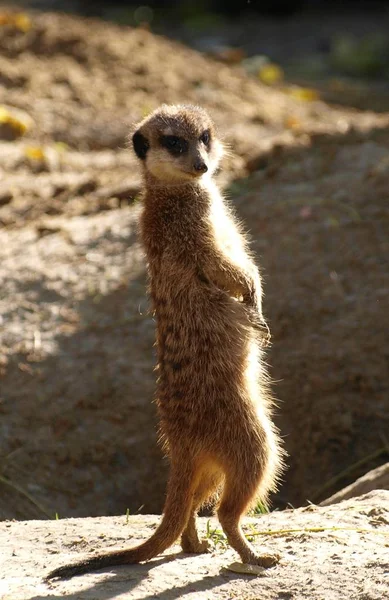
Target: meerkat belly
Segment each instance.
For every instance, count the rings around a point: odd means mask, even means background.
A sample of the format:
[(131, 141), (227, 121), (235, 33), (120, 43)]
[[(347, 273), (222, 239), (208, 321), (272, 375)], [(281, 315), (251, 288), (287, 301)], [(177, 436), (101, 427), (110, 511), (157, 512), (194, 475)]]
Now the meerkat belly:
[(157, 327), (158, 382), (157, 401), (165, 429), (171, 426), (182, 430), (197, 429), (198, 419), (202, 419), (201, 429), (204, 433), (207, 426), (212, 430), (216, 418), (220, 426), (224, 421), (229, 429), (236, 420), (230, 416), (238, 417), (235, 427), (248, 430), (248, 423), (256, 421), (256, 405), (259, 393), (259, 374), (258, 347), (245, 322), (244, 310), (237, 302), (226, 295), (199, 290), (196, 295), (192, 287), (190, 299), (186, 296), (167, 298), (156, 307)]

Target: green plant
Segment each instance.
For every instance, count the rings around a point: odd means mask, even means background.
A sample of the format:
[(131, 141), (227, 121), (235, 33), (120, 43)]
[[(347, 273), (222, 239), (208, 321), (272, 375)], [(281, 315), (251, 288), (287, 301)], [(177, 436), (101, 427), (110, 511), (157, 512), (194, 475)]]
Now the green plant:
[(215, 548), (222, 548), (224, 551), (228, 546), (228, 542), (225, 534), (222, 529), (212, 528), (210, 520), (208, 520), (206, 530), (206, 538), (212, 543)]
[(256, 505), (252, 510), (251, 514), (254, 516), (257, 515), (266, 514), (270, 512), (268, 505), (265, 500), (263, 501), (259, 500)]

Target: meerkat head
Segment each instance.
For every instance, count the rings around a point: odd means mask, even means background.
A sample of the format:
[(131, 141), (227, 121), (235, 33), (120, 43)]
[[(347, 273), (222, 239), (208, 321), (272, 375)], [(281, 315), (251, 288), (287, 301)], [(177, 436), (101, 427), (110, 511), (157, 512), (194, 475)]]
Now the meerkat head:
[(217, 167), (223, 152), (221, 142), (216, 138), (214, 124), (205, 110), (196, 106), (188, 106), (162, 105), (138, 125), (132, 137), (133, 147), (136, 154), (143, 162), (145, 170), (163, 183), (177, 184), (196, 181), (205, 174), (212, 174)]

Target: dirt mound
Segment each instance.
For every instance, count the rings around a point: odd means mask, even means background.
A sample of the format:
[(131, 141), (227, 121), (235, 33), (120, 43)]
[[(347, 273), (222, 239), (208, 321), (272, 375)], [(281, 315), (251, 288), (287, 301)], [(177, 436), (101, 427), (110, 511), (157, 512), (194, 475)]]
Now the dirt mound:
[(33, 14), (22, 30), (11, 24), (0, 26), (0, 104), (3, 108), (0, 147), (0, 284), (0, 399), (1, 427), (0, 517), (41, 517), (45, 508), (50, 515), (93, 515), (162, 510), (166, 467), (156, 446), (154, 408), (151, 403), (154, 387), (153, 321), (147, 311), (144, 258), (136, 238), (138, 176), (135, 160), (125, 146), (130, 124), (162, 102), (196, 102), (210, 110), (231, 149), (220, 178), (249, 228), (265, 274), (266, 288), (265, 308), (274, 334), (269, 360), (280, 407), (278, 421), (291, 456), (286, 481), (276, 501), (280, 505), (324, 497), (350, 481), (345, 477), (331, 483), (330, 478), (357, 462), (357, 468), (347, 471), (351, 480), (384, 460), (388, 416), (386, 391), (387, 355), (385, 336), (388, 318), (383, 299), (387, 289), (387, 205), (389, 141), (388, 117), (331, 108), (320, 102), (302, 103), (246, 77), (241, 70), (216, 63), (187, 48), (144, 31), (61, 15)]
[[(345, 131), (352, 123), (363, 129), (379, 122), (376, 115), (329, 109), (324, 103), (301, 103), (287, 95), (261, 85), (245, 75), (242, 69), (230, 67), (213, 61), (190, 49), (144, 30), (118, 26), (100, 21), (55, 14), (33, 14), (21, 30), (12, 23), (0, 26), (0, 103), (28, 124), (27, 131), (22, 140), (3, 144), (0, 127), (0, 151), (2, 158), (2, 178), (5, 182), (4, 194), (0, 200), (0, 221), (5, 225), (14, 225), (47, 214), (86, 214), (115, 206), (110, 196), (95, 199), (94, 190), (111, 182), (119, 183), (137, 168), (135, 160), (126, 149), (128, 133), (131, 125), (162, 103), (197, 103), (209, 109), (231, 149), (231, 154), (225, 161), (224, 183), (245, 173), (245, 161), (272, 147), (274, 143), (295, 144), (306, 131)], [(10, 134), (8, 130), (3, 136), (8, 141)], [(85, 179), (79, 185), (81, 173)]]
[(327, 508), (311, 506), (304, 509), (283, 511), (245, 520), (244, 530), (247, 535), (251, 534), (258, 549), (264, 548), (281, 554), (281, 561), (277, 566), (254, 577), (238, 571), (231, 561), (237, 561), (236, 553), (225, 546), (225, 541), (215, 521), (200, 520), (200, 529), (215, 545), (211, 555), (186, 555), (176, 546), (161, 556), (145, 564), (118, 567), (60, 582), (46, 584), (41, 580), (50, 570), (65, 563), (78, 560), (92, 552), (134, 545), (147, 538), (158, 522), (157, 517), (141, 516), (62, 520), (47, 522), (37, 521), (0, 523), (0, 561), (2, 576), (0, 591), (4, 600), (39, 600), (69, 597), (86, 600), (100, 600), (116, 597), (127, 599), (146, 600), (157, 597), (162, 600), (185, 598), (189, 600), (237, 599), (246, 600), (260, 598), (264, 600), (319, 600), (328, 599), (383, 600), (387, 595), (387, 578), (389, 519), (389, 492), (377, 491)]

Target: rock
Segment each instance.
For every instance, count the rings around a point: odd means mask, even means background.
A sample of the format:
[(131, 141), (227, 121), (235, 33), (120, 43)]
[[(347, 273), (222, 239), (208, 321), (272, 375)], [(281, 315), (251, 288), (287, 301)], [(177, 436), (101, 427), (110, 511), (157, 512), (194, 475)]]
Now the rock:
[(321, 501), (321, 506), (326, 506), (338, 503), (344, 500), (362, 495), (374, 490), (389, 490), (389, 463), (387, 463), (370, 471), (345, 488), (341, 490), (322, 502)]
[(5, 190), (0, 192), (0, 206), (6, 205), (7, 204), (11, 202), (13, 198), (13, 196), (12, 192), (8, 190)]
[[(387, 582), (385, 578), (389, 556), (388, 544), (389, 528), (384, 517), (389, 517), (389, 492), (380, 490), (360, 497), (327, 507), (310, 506), (305, 508), (271, 513), (257, 518), (246, 518), (244, 528), (246, 534), (253, 536), (258, 552), (267, 550), (281, 554), (281, 561), (276, 567), (255, 573), (244, 568), (229, 570), (232, 562), (237, 560), (237, 554), (229, 548), (224, 551), (220, 544), (208, 554), (190, 555), (182, 553), (179, 546), (175, 546), (151, 562), (138, 565), (116, 567), (62, 581), (45, 584), (43, 579), (52, 568), (80, 559), (91, 553), (134, 545), (148, 538), (159, 521), (159, 517), (142, 515), (95, 518), (0, 523), (0, 570), (2, 577), (0, 588), (6, 600), (39, 600), (65, 597), (100, 600), (119, 597), (123, 600), (159, 598), (165, 600), (181, 598), (188, 600), (205, 600), (238, 598), (244, 600), (259, 598), (263, 600), (302, 600), (345, 599), (382, 600), (387, 595)], [(201, 518), (200, 529), (205, 533), (207, 518)], [(379, 522), (373, 514), (383, 517)]]

